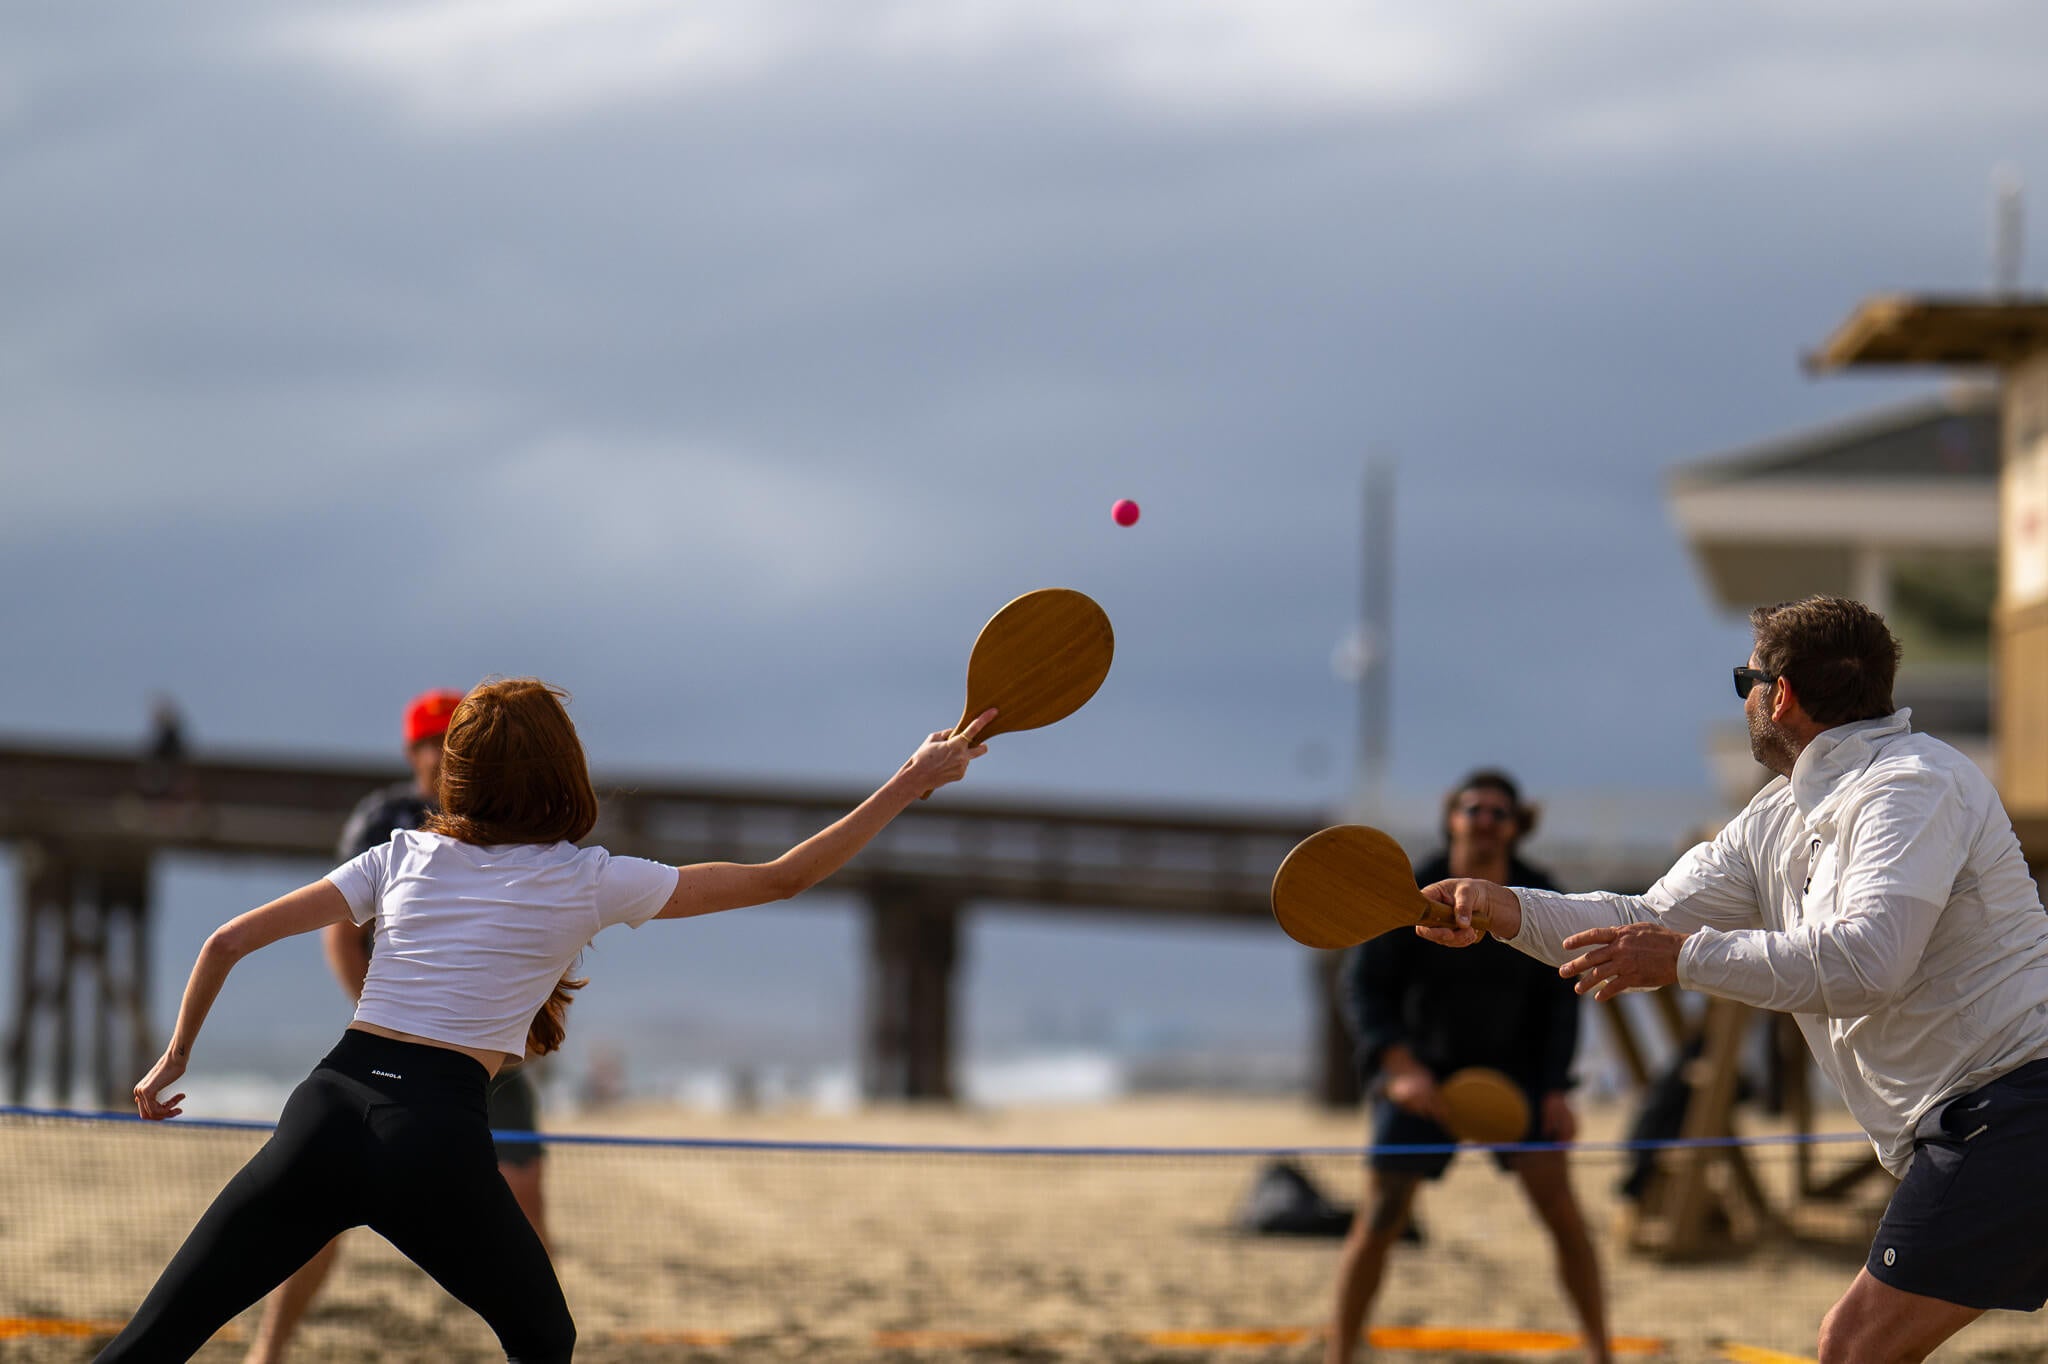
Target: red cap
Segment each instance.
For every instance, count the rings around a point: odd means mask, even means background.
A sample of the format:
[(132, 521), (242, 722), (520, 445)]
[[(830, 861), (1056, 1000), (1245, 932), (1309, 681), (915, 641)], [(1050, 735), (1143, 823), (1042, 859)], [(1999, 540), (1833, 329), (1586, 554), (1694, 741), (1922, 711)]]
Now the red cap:
[(412, 699), (406, 709), (404, 723), (404, 741), (407, 749), (424, 740), (445, 735), (453, 713), (466, 694), (458, 691), (438, 689), (425, 692)]

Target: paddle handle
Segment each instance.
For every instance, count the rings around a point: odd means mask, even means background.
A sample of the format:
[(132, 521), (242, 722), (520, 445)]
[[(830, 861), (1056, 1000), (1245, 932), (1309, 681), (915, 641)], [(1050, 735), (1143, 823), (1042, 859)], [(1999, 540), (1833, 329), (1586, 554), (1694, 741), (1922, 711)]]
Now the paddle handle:
[[(1455, 917), (1450, 907), (1423, 898), (1424, 912), (1419, 922), (1426, 926), (1441, 928), (1456, 928)], [(1489, 931), (1491, 922), (1490, 910), (1482, 904), (1472, 912), (1470, 927), (1483, 934)]]

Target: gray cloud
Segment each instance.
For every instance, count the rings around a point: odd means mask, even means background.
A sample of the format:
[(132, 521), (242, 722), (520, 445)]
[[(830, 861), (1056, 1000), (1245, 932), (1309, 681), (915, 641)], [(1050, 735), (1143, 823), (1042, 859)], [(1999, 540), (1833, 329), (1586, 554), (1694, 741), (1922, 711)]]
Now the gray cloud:
[[(20, 208), (0, 230), (12, 306), (0, 325), (0, 548), (15, 634), (41, 662), (4, 685), (24, 726), (102, 729), (151, 681), (174, 682), (221, 740), (354, 746), (381, 743), (385, 711), (421, 671), (558, 670), (591, 701), (586, 727), (624, 761), (868, 773), (929, 722), (979, 616), (1023, 586), (1074, 581), (1115, 604), (1124, 652), (1092, 741), (1008, 769), (1027, 782), (1291, 799), (1332, 793), (1295, 770), (1302, 742), (1344, 736), (1351, 703), (1325, 661), (1354, 606), (1358, 464), (1375, 447), (1403, 456), (1397, 749), (1407, 781), (1431, 783), (1447, 749), (1602, 722), (1642, 734), (1623, 748), (1531, 747), (1528, 763), (1558, 782), (1697, 782), (1694, 727), (1712, 691), (1617, 682), (1551, 696), (1542, 663), (1627, 654), (1689, 670), (1726, 652), (1663, 518), (1658, 475), (1666, 463), (1862, 405), (1867, 386), (1805, 382), (1792, 363), (1865, 290), (1902, 283), (1968, 286), (1982, 275), (1984, 175), (2023, 142), (2047, 99), (2022, 65), (2048, 22), (2024, 5), (1974, 5), (1966, 21), (1908, 6), (1528, 7), (1176, 6), (650, 6), (593, 7), (453, 5), (133, 15), (117, 26), (49, 13), (10, 16), (0, 132)], [(1458, 662), (1471, 637), (1495, 643), (1530, 669), (1512, 678)], [(1132, 533), (1108, 526), (1106, 503), (1129, 494), (1148, 508)], [(85, 647), (105, 682), (75, 686), (61, 661)], [(326, 696), (317, 720), (276, 699), (307, 686)], [(789, 746), (733, 740), (756, 716)]]

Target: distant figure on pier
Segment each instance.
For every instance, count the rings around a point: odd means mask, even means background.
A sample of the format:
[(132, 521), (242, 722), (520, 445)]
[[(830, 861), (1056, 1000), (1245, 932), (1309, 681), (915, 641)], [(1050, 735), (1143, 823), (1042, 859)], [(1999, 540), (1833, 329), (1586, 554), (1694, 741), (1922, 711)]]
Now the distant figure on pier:
[(138, 786), (145, 797), (156, 799), (184, 794), (185, 781), (183, 767), (187, 752), (181, 709), (172, 697), (161, 693), (152, 698), (150, 710), (150, 731), (145, 743), (138, 776)]

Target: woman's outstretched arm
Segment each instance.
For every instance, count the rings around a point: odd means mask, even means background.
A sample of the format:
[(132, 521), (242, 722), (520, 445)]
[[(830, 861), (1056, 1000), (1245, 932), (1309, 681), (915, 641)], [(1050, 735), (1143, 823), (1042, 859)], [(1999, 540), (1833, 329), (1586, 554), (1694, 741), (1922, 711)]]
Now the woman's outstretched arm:
[(987, 752), (977, 737), (997, 712), (991, 709), (976, 717), (957, 737), (943, 731), (932, 734), (890, 780), (844, 817), (771, 862), (758, 864), (704, 863), (680, 867), (675, 891), (654, 918), (685, 918), (786, 899), (814, 886), (845, 864), (906, 807), (935, 788), (962, 778), (971, 760)]
[(348, 904), (339, 890), (325, 878), (240, 915), (215, 930), (202, 947), (185, 988), (173, 1034), (162, 1057), (133, 1091), (139, 1112), (144, 1119), (161, 1120), (179, 1115), (182, 1092), (164, 1100), (157, 1096), (183, 1074), (195, 1039), (233, 964), (243, 956), (282, 938), (315, 930), (351, 917)]

